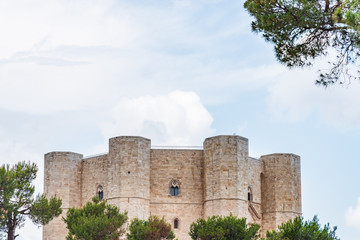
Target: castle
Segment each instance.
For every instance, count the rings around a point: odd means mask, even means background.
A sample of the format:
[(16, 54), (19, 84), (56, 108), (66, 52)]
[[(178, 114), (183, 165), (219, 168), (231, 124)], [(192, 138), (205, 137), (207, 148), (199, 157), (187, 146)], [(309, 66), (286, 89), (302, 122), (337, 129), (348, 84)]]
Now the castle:
[[(45, 154), (44, 192), (49, 196), (56, 195), (62, 198), (63, 216), (70, 207), (81, 207), (96, 195), (119, 207), (121, 211), (127, 210), (130, 219), (135, 218), (146, 219), (151, 215), (164, 216), (167, 221), (171, 223), (177, 238), (181, 240), (191, 239), (188, 235), (190, 224), (200, 218), (216, 215), (227, 215), (232, 214), (239, 217), (246, 217), (248, 222), (260, 224), (262, 232), (276, 228), (279, 224), (297, 216), (301, 215), (301, 186), (300, 157), (293, 154), (273, 154), (261, 156), (259, 160), (248, 156), (248, 139), (236, 135), (226, 136), (222, 135), (205, 139), (202, 149), (165, 149), (151, 148), (151, 140), (141, 137), (122, 136), (111, 138), (109, 142), (109, 150), (107, 154), (84, 158), (81, 154), (70, 152), (52, 152)], [(67, 234), (67, 229), (59, 216), (43, 228), (43, 240), (63, 240)]]

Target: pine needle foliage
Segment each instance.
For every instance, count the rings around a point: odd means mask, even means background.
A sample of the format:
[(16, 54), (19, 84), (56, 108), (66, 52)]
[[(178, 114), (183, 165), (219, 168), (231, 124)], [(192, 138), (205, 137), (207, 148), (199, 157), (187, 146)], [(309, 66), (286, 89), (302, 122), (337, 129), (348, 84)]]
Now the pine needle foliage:
[(251, 26), (253, 31), (262, 35), (266, 41), (273, 43), (277, 60), (281, 63), (291, 68), (309, 66), (313, 65), (316, 58), (328, 55), (329, 51), (336, 51), (336, 61), (329, 61), (329, 69), (321, 70), (318, 78), (315, 83), (326, 87), (335, 83), (343, 84), (349, 82), (354, 79), (360, 79), (360, 65), (359, 61), (360, 53), (360, 0), (248, 0), (243, 4), (247, 10), (255, 19)]
[(67, 229), (69, 230), (66, 240), (119, 240), (121, 236), (125, 231), (122, 227), (128, 219), (127, 212), (121, 213), (120, 212), (118, 207), (114, 205), (109, 204), (104, 200), (100, 201), (98, 197), (93, 197), (92, 202), (88, 202), (81, 208), (70, 208), (66, 214), (66, 217), (62, 219), (66, 224)]
[(208, 217), (207, 220), (203, 219), (199, 219), (195, 222), (191, 224), (189, 234), (192, 240), (255, 240), (259, 239), (259, 232), (260, 226), (256, 224), (252, 224), (249, 226), (246, 222), (246, 218), (238, 218), (232, 215), (223, 217), (219, 216)]
[(127, 234), (127, 239), (130, 240), (170, 240), (175, 239), (175, 235), (171, 228), (171, 226), (164, 218), (160, 218), (152, 215), (147, 220), (143, 220), (136, 218), (132, 220), (129, 227), (129, 231)]
[(309, 221), (304, 221), (303, 217), (297, 217), (287, 222), (280, 225), (276, 231), (267, 232), (266, 236), (266, 240), (340, 240), (336, 235), (336, 227), (332, 228), (327, 224), (322, 228), (317, 217), (318, 216), (314, 216), (313, 220)]
[(13, 166), (7, 165), (2, 165), (0, 168), (0, 232), (7, 236), (7, 240), (14, 240), (18, 235), (14, 234), (17, 228), (21, 228), (24, 224), (26, 217), (30, 218), (35, 225), (45, 225), (55, 217), (59, 216), (62, 212), (61, 208), (62, 200), (54, 196), (49, 199), (48, 200), (44, 194), (38, 194), (35, 198), (34, 196), (35, 188), (32, 182), (35, 180), (38, 169), (36, 164), (32, 163), (20, 162)]

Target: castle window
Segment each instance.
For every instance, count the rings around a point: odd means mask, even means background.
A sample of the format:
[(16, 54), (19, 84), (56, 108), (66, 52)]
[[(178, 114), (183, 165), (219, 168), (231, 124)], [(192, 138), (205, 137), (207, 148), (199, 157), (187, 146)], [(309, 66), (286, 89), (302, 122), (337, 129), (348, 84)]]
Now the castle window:
[(99, 185), (97, 190), (97, 194), (99, 198), (99, 200), (103, 200), (104, 197), (103, 188), (101, 185)]
[(179, 195), (181, 191), (180, 187), (181, 183), (180, 180), (176, 179), (172, 179), (170, 182), (169, 187), (169, 192), (171, 196), (177, 196)]
[(178, 187), (171, 187), (171, 196), (177, 196), (179, 194), (179, 190)]
[(249, 185), (248, 190), (248, 201), (252, 202), (253, 200), (253, 196), (251, 187)]
[(178, 218), (175, 218), (174, 221), (174, 229), (178, 229), (179, 227), (179, 222)]

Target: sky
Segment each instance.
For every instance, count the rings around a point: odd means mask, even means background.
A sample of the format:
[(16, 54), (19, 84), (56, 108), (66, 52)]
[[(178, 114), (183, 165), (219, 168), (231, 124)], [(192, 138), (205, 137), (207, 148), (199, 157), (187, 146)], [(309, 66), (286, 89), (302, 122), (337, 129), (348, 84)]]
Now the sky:
[[(53, 151), (74, 151), (86, 156), (107, 152), (108, 139), (115, 136), (134, 135), (150, 138), (153, 146), (201, 146), (207, 136), (238, 134), (249, 139), (250, 156), (255, 157), (272, 153), (293, 153), (301, 156), (302, 192), (302, 210), (305, 219), (311, 219), (317, 214), (321, 224), (329, 223), (338, 227), (337, 234), (343, 240), (357, 240), (360, 233), (360, 163), (359, 159), (360, 117), (360, 82), (356, 81), (344, 86), (335, 85), (325, 89), (314, 84), (318, 73), (317, 69), (324, 67), (327, 57), (318, 60), (313, 68), (297, 69), (288, 69), (276, 61), (272, 45), (251, 31), (250, 25), (252, 20), (243, 7), (243, 1), (222, 0), (43, 0), (0, 1), (0, 164), (14, 164), (23, 160), (37, 163), (39, 170), (35, 185), (38, 193), (43, 191), (44, 154)], [(41, 239), (41, 229), (28, 222), (18, 231), (20, 240)]]

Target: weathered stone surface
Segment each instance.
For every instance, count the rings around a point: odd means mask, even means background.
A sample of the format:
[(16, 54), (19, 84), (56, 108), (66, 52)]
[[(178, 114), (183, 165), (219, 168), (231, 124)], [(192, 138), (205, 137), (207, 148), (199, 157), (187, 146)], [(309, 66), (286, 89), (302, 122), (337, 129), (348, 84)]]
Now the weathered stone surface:
[[(49, 197), (55, 195), (62, 198), (63, 216), (70, 207), (81, 207), (81, 171), (83, 155), (70, 152), (52, 152), (45, 155), (45, 162), (44, 166), (45, 170), (44, 175), (44, 193)], [(67, 232), (65, 225), (62, 221), (60, 216), (43, 227), (43, 240), (60, 239), (65, 239)]]
[[(98, 194), (100, 186), (103, 190), (103, 196), (108, 202), (116, 205), (123, 211), (128, 210), (130, 219), (135, 218), (145, 219), (152, 215), (162, 216), (173, 225), (176, 218), (179, 224), (174, 231), (178, 239), (183, 240), (191, 239), (188, 235), (190, 224), (198, 219), (214, 215), (227, 215), (232, 214), (239, 217), (246, 217), (248, 222), (261, 224), (263, 232), (274, 228), (279, 224), (301, 214), (301, 196), (300, 157), (292, 154), (274, 154), (263, 156), (259, 159), (248, 157), (248, 139), (238, 136), (219, 136), (208, 138), (204, 141), (204, 150), (176, 149), (151, 149), (150, 140), (142, 137), (128, 137), (124, 136), (109, 139), (109, 154), (84, 159), (80, 154), (65, 152), (53, 152), (45, 155), (45, 174), (44, 178), (45, 192), (48, 196), (55, 194), (63, 199), (64, 214), (69, 207), (81, 207), (94, 196)], [(67, 232), (61, 218), (57, 218), (43, 228), (43, 240), (64, 240)], [(171, 186), (180, 188), (178, 196), (172, 196), (170, 190)]]
[(301, 214), (301, 181), (300, 160), (299, 156), (292, 154), (269, 154), (261, 157), (262, 165), (261, 184), (262, 206), (262, 226), (264, 230), (276, 228), (279, 224), (284, 222)]
[[(153, 149), (151, 152), (151, 205), (150, 209), (152, 215), (163, 216), (168, 222), (173, 223), (176, 218), (179, 219), (179, 227), (174, 232), (179, 239), (189, 239), (188, 235), (190, 224), (203, 216), (203, 150), (167, 150)], [(180, 182), (180, 192), (178, 196), (171, 196), (169, 189), (171, 181), (174, 179)]]

